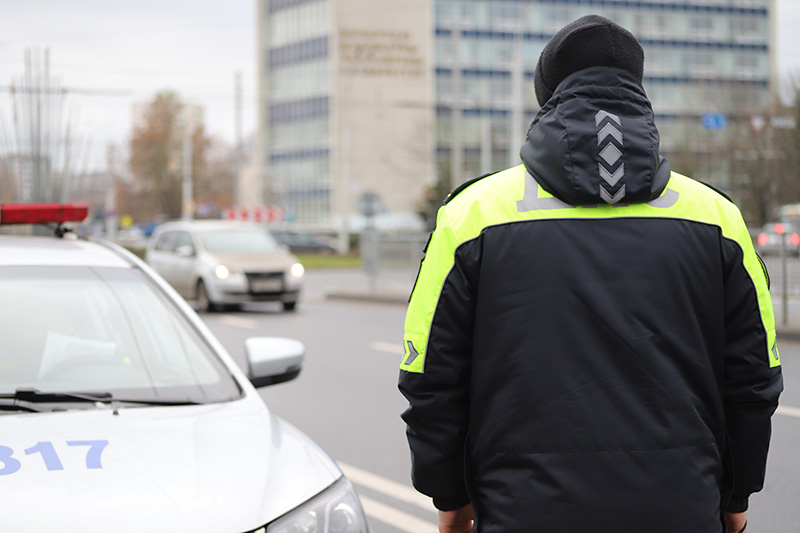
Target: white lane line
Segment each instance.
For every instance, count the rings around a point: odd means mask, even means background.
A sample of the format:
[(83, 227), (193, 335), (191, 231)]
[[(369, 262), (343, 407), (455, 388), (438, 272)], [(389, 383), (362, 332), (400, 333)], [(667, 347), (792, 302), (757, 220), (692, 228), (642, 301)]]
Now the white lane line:
[(354, 483), (376, 491), (403, 502), (414, 505), (430, 512), (435, 512), (431, 499), (413, 489), (412, 487), (396, 482), (360, 468), (337, 461), (340, 467), (347, 477)]
[(436, 533), (438, 530), (438, 525), (421, 519), (400, 510), (367, 497), (359, 496), (365, 512), (368, 516), (402, 531), (409, 533)]
[(226, 325), (234, 327), (249, 329), (256, 329), (258, 326), (258, 322), (255, 320), (237, 316), (233, 315), (222, 315), (219, 319), (220, 322)]
[(403, 349), (401, 343), (394, 343), (379, 341), (375, 341), (369, 344), (369, 348), (376, 351), (379, 351), (396, 355), (399, 357), (403, 355)]
[(794, 417), (796, 418), (800, 418), (800, 408), (794, 407), (789, 406), (779, 405), (776, 411), (777, 414)]

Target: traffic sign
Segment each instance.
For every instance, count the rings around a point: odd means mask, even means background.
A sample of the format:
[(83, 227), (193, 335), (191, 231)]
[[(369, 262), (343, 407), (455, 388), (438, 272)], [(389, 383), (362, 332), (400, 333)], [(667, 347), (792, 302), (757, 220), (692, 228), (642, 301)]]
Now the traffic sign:
[(357, 204), (357, 208), (360, 214), (366, 217), (372, 217), (378, 214), (382, 207), (382, 202), (379, 196), (373, 192), (365, 192), (358, 197)]
[(702, 124), (704, 128), (711, 130), (722, 130), (726, 128), (727, 124), (727, 119), (725, 114), (719, 113), (710, 112), (704, 114), (702, 118)]

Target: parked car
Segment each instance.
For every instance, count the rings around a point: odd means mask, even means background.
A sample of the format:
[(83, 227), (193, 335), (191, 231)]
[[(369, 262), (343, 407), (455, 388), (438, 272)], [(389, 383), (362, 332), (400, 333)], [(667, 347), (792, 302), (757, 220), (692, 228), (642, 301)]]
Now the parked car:
[(288, 247), (289, 250), (294, 253), (311, 253), (332, 254), (338, 251), (329, 238), (323, 236), (286, 229), (271, 228), (267, 231), (278, 241)]
[(785, 241), (787, 255), (797, 256), (800, 255), (800, 223), (788, 222), (773, 222), (764, 225), (757, 237), (757, 251), (761, 256), (778, 255), (781, 253), (781, 238)]
[(157, 226), (148, 242), (145, 258), (148, 264), (174, 287), (185, 298), (196, 301), (197, 308), (202, 311), (212, 311), (249, 302), (279, 301), (287, 312), (294, 310), (300, 295), (304, 270), (299, 260), (259, 226), (244, 222), (221, 220), (168, 221)]
[(57, 236), (0, 236), (0, 430), (0, 478), (4, 484), (1, 531), (71, 531), (85, 533), (116, 531), (177, 532), (284, 533), (298, 531), (366, 533), (368, 529), (357, 495), (334, 461), (307, 436), (270, 412), (255, 388), (297, 378), (303, 362), (304, 345), (293, 339), (256, 337), (245, 340), (246, 373), (241, 370), (199, 317), (177, 292), (145, 263), (118, 245), (79, 238), (64, 229), (63, 223), (85, 218), (86, 206), (0, 206), (0, 223), (58, 223)]

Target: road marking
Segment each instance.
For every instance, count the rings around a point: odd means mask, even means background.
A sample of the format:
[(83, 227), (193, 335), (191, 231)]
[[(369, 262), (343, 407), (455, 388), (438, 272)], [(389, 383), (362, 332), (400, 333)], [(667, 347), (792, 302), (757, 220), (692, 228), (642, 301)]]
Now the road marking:
[(354, 483), (376, 491), (389, 496), (400, 501), (411, 504), (431, 512), (435, 511), (430, 498), (425, 496), (408, 486), (391, 480), (360, 468), (337, 461), (340, 467), (347, 477)]
[(367, 497), (359, 496), (363, 507), (366, 514), (374, 519), (389, 525), (399, 530), (409, 533), (436, 533), (438, 530), (438, 525), (419, 518)]
[(403, 355), (403, 351), (402, 344), (398, 343), (394, 343), (379, 341), (375, 341), (369, 344), (369, 348), (373, 350), (389, 353), (396, 355), (399, 357)]
[(219, 320), (223, 324), (230, 326), (248, 329), (256, 329), (258, 326), (258, 322), (255, 320), (237, 316), (233, 315), (222, 315)]
[(776, 411), (777, 414), (794, 417), (796, 418), (800, 418), (800, 408), (788, 406), (779, 405)]

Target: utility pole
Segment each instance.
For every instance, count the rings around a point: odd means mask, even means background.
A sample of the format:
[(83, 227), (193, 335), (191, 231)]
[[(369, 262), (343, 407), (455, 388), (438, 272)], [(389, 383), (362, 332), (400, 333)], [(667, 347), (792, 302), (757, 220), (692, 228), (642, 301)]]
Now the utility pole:
[(523, 48), (524, 38), (523, 29), (521, 25), (517, 25), (514, 34), (512, 58), (512, 77), (511, 81), (512, 85), (511, 116), (509, 138), (509, 153), (508, 166), (512, 167), (520, 164), (519, 147), (524, 140), (517, 137), (523, 133), (524, 104), (522, 91), (524, 80)]
[(242, 171), (244, 164), (243, 134), (242, 131), (242, 81), (241, 72), (235, 72), (235, 124), (236, 146), (236, 158), (237, 170), (234, 183), (233, 200), (235, 204), (239, 202), (240, 181), (242, 178)]
[(194, 209), (193, 195), (192, 176), (192, 149), (191, 128), (189, 128), (188, 123), (184, 134), (183, 145), (183, 167), (182, 190), (182, 219), (191, 221)]
[(109, 145), (106, 152), (107, 162), (107, 179), (105, 201), (105, 238), (110, 241), (116, 240), (116, 232), (118, 221), (116, 198), (116, 176), (112, 170), (113, 150)]
[(460, 46), (461, 28), (460, 20), (457, 20), (452, 31), (453, 37), (453, 70), (452, 123), (451, 172), (451, 180), (450, 189), (454, 190), (462, 183), (463, 165), (463, 148), (461, 132), (462, 99), (461, 80)]

